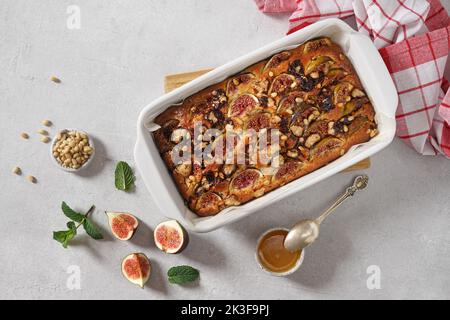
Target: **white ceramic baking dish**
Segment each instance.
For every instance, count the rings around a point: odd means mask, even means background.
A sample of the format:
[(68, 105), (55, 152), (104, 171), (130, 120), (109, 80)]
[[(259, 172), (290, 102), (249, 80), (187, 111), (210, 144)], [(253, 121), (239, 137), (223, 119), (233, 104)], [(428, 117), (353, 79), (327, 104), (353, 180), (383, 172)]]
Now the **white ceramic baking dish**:
[[(145, 184), (162, 214), (179, 221), (189, 229), (195, 232), (208, 232), (248, 216), (254, 213), (268, 205), (285, 198), (318, 182), (374, 154), (387, 146), (393, 139), (396, 130), (395, 115), (398, 99), (394, 84), (377, 50), (369, 38), (356, 32), (339, 19), (328, 19), (314, 24), (222, 66), (157, 99), (145, 107), (140, 114), (137, 125), (137, 140), (134, 152), (136, 164)], [(353, 64), (374, 107), (379, 128), (379, 135), (370, 141), (354, 147), (344, 156), (313, 172), (244, 205), (225, 209), (215, 216), (201, 218), (196, 215), (186, 206), (173, 181), (158, 151), (151, 134), (153, 120), (168, 107), (203, 89), (208, 86), (222, 81), (251, 65), (285, 49), (290, 49), (308, 40), (320, 36), (327, 36), (340, 45)]]

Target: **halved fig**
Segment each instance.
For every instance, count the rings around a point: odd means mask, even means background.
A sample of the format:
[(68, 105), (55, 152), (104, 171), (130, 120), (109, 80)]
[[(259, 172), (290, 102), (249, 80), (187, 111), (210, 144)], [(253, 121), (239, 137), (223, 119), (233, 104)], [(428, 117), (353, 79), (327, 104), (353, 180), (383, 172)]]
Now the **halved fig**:
[[(297, 91), (291, 93), (286, 97), (281, 100), (280, 101), (278, 105), (277, 112), (277, 113), (282, 114), (287, 113), (285, 112), (289, 109), (294, 110), (296, 106), (300, 106), (303, 102), (305, 98), (305, 93), (303, 92)], [(288, 113), (290, 114), (289, 110)]]
[(168, 220), (157, 225), (154, 231), (154, 242), (158, 249), (167, 253), (173, 254), (180, 253), (187, 245), (189, 241), (188, 235), (185, 229), (181, 225), (178, 221), (174, 220)]
[(256, 77), (253, 73), (244, 73), (242, 74), (237, 75), (228, 81), (226, 89), (226, 94), (229, 95), (233, 95), (237, 93), (238, 91), (238, 87), (242, 84), (247, 84)]
[(258, 132), (263, 129), (265, 128), (269, 128), (271, 123), (271, 114), (266, 112), (260, 112), (262, 113), (258, 113), (250, 118), (248, 122), (247, 121), (246, 129), (252, 129)]
[(143, 288), (145, 284), (148, 280), (150, 276), (151, 270), (151, 265), (149, 260), (144, 253), (132, 253), (124, 258), (121, 265), (122, 275), (123, 273), (124, 277), (132, 283), (137, 285)]
[(358, 116), (360, 117), (356, 117), (348, 126), (349, 132), (348, 130), (349, 135), (354, 135), (363, 128), (367, 130), (367, 129), (365, 128), (370, 127), (370, 122), (367, 117), (363, 116)]
[(330, 70), (329, 71), (325, 76), (325, 78), (322, 85), (325, 86), (327, 86), (336, 82), (344, 78), (347, 74), (347, 73), (344, 69), (340, 68), (334, 68)]
[(325, 155), (327, 152), (332, 151), (335, 149), (340, 148), (343, 146), (344, 142), (340, 139), (333, 137), (327, 137), (318, 143), (312, 148), (310, 153), (310, 157), (313, 158), (319, 157)]
[(254, 108), (259, 104), (259, 102), (258, 98), (251, 94), (243, 94), (234, 100), (229, 107), (228, 116), (232, 117), (236, 117), (243, 116), (245, 113)]
[(357, 99), (352, 99), (352, 100), (346, 103), (344, 108), (343, 113), (344, 116), (348, 115), (361, 108), (364, 104), (368, 102), (368, 99), (366, 98), (355, 98)]
[(308, 62), (305, 67), (305, 75), (308, 75), (315, 71), (317, 72), (321, 71), (325, 71), (323, 72), (327, 74), (329, 66), (333, 64), (334, 62), (332, 58), (328, 56), (326, 56), (321, 55), (315, 57)]
[(117, 239), (122, 240), (129, 240), (134, 234), (139, 224), (138, 219), (131, 214), (123, 212), (106, 212), (111, 230), (113, 234)]
[(328, 46), (329, 46), (332, 44), (329, 38), (323, 37), (325, 38), (320, 38), (306, 42), (304, 46), (304, 53), (306, 53), (317, 50), (321, 47)]
[(264, 70), (277, 67), (279, 65), (284, 61), (288, 60), (290, 58), (291, 54), (290, 52), (286, 51), (279, 53), (274, 55), (267, 63), (264, 68)]
[(316, 118), (320, 116), (320, 112), (318, 108), (315, 107), (308, 104), (304, 103), (299, 109), (295, 111), (294, 115), (292, 116), (291, 125), (309, 125), (311, 121), (316, 119)]
[(237, 174), (236, 174), (234, 178), (232, 180), (230, 185), (233, 191), (236, 191), (248, 189), (252, 188), (257, 182), (260, 177), (262, 177), (262, 173), (259, 170), (255, 169), (247, 169)]
[(224, 204), (223, 199), (217, 194), (213, 192), (207, 192), (203, 194), (202, 194), (195, 204), (195, 213), (198, 215), (203, 217), (207, 216), (211, 216), (216, 214), (223, 208)]
[(319, 120), (314, 122), (307, 128), (305, 135), (308, 136), (314, 134), (318, 134), (322, 137), (326, 136), (328, 133), (328, 122), (324, 120)]
[(335, 86), (335, 87), (333, 91), (333, 102), (334, 104), (343, 103), (347, 102), (350, 97), (351, 100), (351, 94), (352, 90), (354, 87), (354, 85), (348, 82), (342, 82)]
[(275, 93), (278, 95), (282, 94), (282, 93), (287, 91), (292, 88), (290, 87), (296, 82), (296, 78), (292, 75), (288, 74), (281, 74), (274, 78), (268, 94), (272, 95)]
[(303, 163), (295, 161), (290, 161), (285, 163), (279, 168), (274, 176), (275, 181), (276, 180), (282, 180), (289, 179), (289, 177), (294, 177), (296, 172), (301, 169)]

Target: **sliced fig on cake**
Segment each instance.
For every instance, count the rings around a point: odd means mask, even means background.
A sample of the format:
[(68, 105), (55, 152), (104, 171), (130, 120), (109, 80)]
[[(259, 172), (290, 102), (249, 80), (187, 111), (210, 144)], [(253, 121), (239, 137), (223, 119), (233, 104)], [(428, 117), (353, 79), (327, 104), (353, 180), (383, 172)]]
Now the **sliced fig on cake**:
[(248, 121), (246, 125), (246, 129), (252, 129), (256, 132), (258, 132), (263, 129), (268, 128), (270, 127), (271, 123), (271, 114), (266, 112), (261, 112), (252, 116)]
[(334, 60), (331, 57), (323, 55), (320, 55), (315, 57), (308, 62), (305, 67), (305, 75), (309, 75), (313, 76), (312, 73), (315, 72), (322, 72), (325, 74), (327, 74), (331, 65), (334, 64)]
[(351, 99), (351, 93), (354, 87), (354, 85), (349, 82), (341, 82), (334, 87), (333, 92), (333, 102), (335, 105), (339, 104), (343, 104), (350, 101)]
[(117, 239), (122, 240), (129, 240), (134, 234), (139, 224), (139, 223), (136, 217), (129, 213), (121, 212), (106, 212), (111, 230), (113, 234)]
[(143, 288), (145, 284), (148, 280), (150, 276), (151, 272), (151, 265), (149, 260), (144, 253), (132, 253), (124, 258), (121, 265), (122, 275), (123, 273), (124, 277), (132, 283), (137, 285)]
[(331, 68), (325, 76), (324, 80), (322, 84), (323, 86), (327, 86), (336, 82), (342, 79), (349, 74), (343, 69), (341, 68)]
[(306, 126), (316, 119), (320, 116), (320, 112), (319, 109), (314, 106), (308, 104), (304, 104), (292, 115), (291, 125), (302, 125)]
[(229, 117), (240, 117), (245, 115), (246, 113), (255, 108), (259, 105), (259, 99), (255, 96), (251, 94), (244, 94), (238, 97), (230, 104), (228, 114)]
[(224, 206), (224, 201), (219, 195), (214, 192), (209, 191), (203, 194), (199, 197), (195, 204), (194, 208), (196, 214), (202, 217), (211, 216), (216, 215)]
[(276, 180), (281, 180), (286, 181), (296, 176), (296, 173), (301, 169), (303, 164), (301, 162), (295, 161), (289, 161), (280, 166), (276, 172), (274, 176), (275, 181)]
[(311, 40), (306, 43), (305, 43), (303, 51), (305, 54), (311, 52), (311, 51), (315, 51), (322, 47), (326, 47), (331, 46), (332, 43), (330, 39), (325, 37), (321, 38), (319, 38), (312, 40)]
[(326, 137), (324, 136), (328, 135), (328, 122), (324, 120), (316, 120), (318, 121), (314, 121), (308, 128), (305, 133), (306, 136), (309, 136), (313, 134), (318, 134), (322, 137)]
[(322, 140), (316, 144), (314, 146), (311, 150), (310, 155), (311, 159), (317, 158), (325, 155), (329, 152), (332, 152), (343, 147), (344, 143), (341, 139), (333, 137), (327, 137)]
[(252, 189), (256, 186), (259, 179), (263, 176), (261, 172), (259, 170), (255, 169), (247, 169), (241, 172), (240, 172), (235, 175), (231, 182), (230, 187), (233, 192), (239, 192), (239, 191)]
[(264, 70), (269, 70), (267, 69), (275, 68), (280, 65), (283, 61), (285, 61), (289, 59), (291, 55), (291, 52), (287, 51), (285, 51), (274, 55), (267, 63), (264, 68)]
[(156, 246), (162, 251), (172, 254), (180, 253), (181, 251), (185, 249), (189, 241), (187, 232), (181, 225), (178, 221), (174, 220), (168, 220), (157, 225), (154, 231), (154, 241)]
[(249, 84), (252, 80), (256, 78), (254, 74), (252, 73), (243, 73), (238, 75), (237, 75), (228, 81), (226, 89), (226, 93), (228, 96), (232, 96), (238, 93), (239, 91), (239, 86)]
[(269, 91), (269, 95), (272, 97), (276, 97), (281, 95), (286, 92), (290, 91), (293, 87), (297, 85), (296, 79), (293, 75), (287, 74), (283, 73), (285, 74), (281, 74), (274, 78)]

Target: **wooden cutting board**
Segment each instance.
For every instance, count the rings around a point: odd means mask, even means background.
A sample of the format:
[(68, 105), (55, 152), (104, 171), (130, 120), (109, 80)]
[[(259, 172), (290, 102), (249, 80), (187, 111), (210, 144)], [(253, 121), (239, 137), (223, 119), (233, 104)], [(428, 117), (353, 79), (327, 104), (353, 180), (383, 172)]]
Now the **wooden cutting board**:
[[(198, 77), (212, 70), (213, 69), (204, 69), (196, 71), (183, 73), (167, 75), (164, 79), (164, 88), (166, 93), (171, 91)], [(347, 172), (366, 169), (371, 166), (370, 157), (344, 170), (343, 172)]]

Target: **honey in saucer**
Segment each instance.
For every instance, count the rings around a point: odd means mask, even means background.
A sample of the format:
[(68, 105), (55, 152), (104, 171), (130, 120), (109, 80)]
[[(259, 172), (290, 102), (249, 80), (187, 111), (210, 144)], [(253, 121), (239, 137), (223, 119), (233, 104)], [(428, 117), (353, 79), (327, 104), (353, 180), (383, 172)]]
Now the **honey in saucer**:
[(258, 244), (257, 249), (258, 260), (263, 268), (270, 272), (277, 273), (285, 273), (297, 266), (297, 263), (301, 256), (301, 251), (291, 252), (284, 248), (284, 241), (287, 235), (288, 231), (283, 229), (274, 229), (263, 235)]

